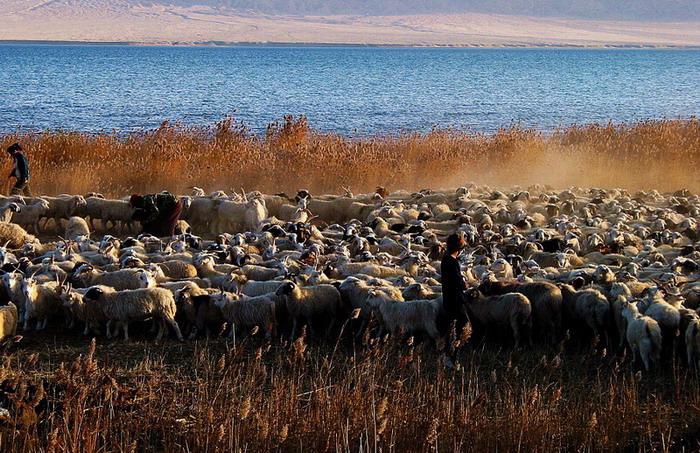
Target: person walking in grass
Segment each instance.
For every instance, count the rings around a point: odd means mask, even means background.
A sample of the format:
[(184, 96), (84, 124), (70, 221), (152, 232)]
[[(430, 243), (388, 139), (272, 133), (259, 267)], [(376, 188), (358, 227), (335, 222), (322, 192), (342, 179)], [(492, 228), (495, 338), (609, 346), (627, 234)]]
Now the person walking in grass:
[(7, 148), (7, 152), (11, 155), (14, 160), (14, 166), (12, 171), (8, 177), (8, 179), (15, 178), (15, 183), (10, 193), (12, 195), (22, 195), (31, 197), (32, 193), (29, 185), (30, 175), (29, 164), (21, 146), (19, 143), (15, 143)]
[(454, 344), (459, 344), (465, 328), (469, 323), (469, 318), (467, 313), (465, 296), (464, 292), (468, 290), (457, 258), (467, 245), (461, 234), (452, 234), (446, 240), (446, 251), (441, 262), (441, 279), (443, 300), (442, 300), (446, 326), (448, 330), (445, 340), (445, 347), (443, 361), (448, 368), (454, 368), (458, 349)]

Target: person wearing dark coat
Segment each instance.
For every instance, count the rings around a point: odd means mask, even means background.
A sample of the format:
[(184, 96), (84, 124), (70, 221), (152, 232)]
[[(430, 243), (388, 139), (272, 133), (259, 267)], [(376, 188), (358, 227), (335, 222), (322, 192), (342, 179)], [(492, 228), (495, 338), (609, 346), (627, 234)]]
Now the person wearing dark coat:
[(10, 193), (12, 195), (21, 195), (31, 197), (32, 193), (29, 186), (30, 174), (28, 160), (22, 151), (24, 150), (19, 143), (15, 143), (7, 148), (7, 152), (13, 157), (14, 163), (13, 169), (7, 179), (14, 178), (16, 181)]
[(144, 233), (153, 235), (157, 237), (162, 237), (173, 236), (175, 233), (175, 228), (183, 209), (183, 202), (173, 195), (167, 192), (154, 193), (141, 196), (136, 194), (131, 196), (130, 201), (131, 205), (136, 208), (132, 216), (133, 220), (137, 220), (141, 222)]
[(463, 237), (458, 234), (451, 234), (446, 241), (446, 251), (441, 262), (442, 303), (445, 314), (445, 323), (449, 329), (446, 341), (444, 362), (449, 368), (453, 368), (456, 360), (457, 350), (451, 338), (452, 334), (451, 328), (454, 322), (454, 331), (457, 337), (461, 337), (463, 329), (469, 322), (466, 306), (465, 293), (467, 287), (457, 258), (467, 244)]

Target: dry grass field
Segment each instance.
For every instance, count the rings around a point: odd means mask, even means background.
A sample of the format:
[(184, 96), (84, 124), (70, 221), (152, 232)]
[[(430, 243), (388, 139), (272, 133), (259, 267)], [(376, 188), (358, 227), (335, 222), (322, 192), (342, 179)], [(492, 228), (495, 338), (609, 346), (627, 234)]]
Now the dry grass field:
[[(91, 135), (66, 131), (24, 132), (0, 135), (0, 144), (4, 148), (17, 140), (26, 147), (32, 166), (35, 192), (45, 194), (101, 192), (108, 196), (122, 196), (129, 193), (168, 190), (177, 193), (188, 193), (188, 186), (197, 185), (209, 190), (234, 188), (272, 193), (281, 191), (294, 192), (302, 186), (317, 193), (342, 193), (340, 185), (349, 185), (354, 192), (371, 191), (377, 184), (392, 189), (416, 190), (421, 188), (456, 187), (470, 181), (493, 185), (546, 183), (558, 187), (573, 185), (668, 190), (683, 188), (700, 191), (700, 120), (653, 120), (631, 124), (593, 124), (562, 128), (548, 134), (513, 126), (489, 135), (455, 130), (434, 130), (430, 132), (349, 138), (311, 130), (305, 117), (287, 117), (269, 126), (264, 136), (257, 136), (230, 117), (211, 127), (195, 128), (166, 123), (157, 129), (127, 135), (105, 134)], [(9, 174), (11, 162), (8, 158), (4, 164)]]
[(3, 451), (101, 452), (106, 451), (543, 451), (696, 451), (700, 446), (700, 392), (697, 377), (683, 367), (642, 375), (624, 358), (564, 341), (558, 348), (538, 348), (517, 353), (510, 346), (473, 341), (461, 352), (461, 369), (451, 372), (440, 365), (440, 355), (430, 346), (401, 341), (354, 343), (346, 339), (334, 344), (298, 340), (292, 344), (248, 338), (233, 343), (228, 339), (181, 343), (143, 341), (145, 335), (129, 342), (92, 342), (58, 330), (33, 335), (4, 356), (0, 374), (2, 406), (11, 408), (12, 417), (0, 421), (0, 445)]

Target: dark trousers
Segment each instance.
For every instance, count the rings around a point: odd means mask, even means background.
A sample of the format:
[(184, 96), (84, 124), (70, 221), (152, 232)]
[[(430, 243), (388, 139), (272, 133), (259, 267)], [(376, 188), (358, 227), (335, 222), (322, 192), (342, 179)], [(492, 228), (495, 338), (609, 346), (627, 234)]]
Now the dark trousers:
[(143, 223), (143, 232), (149, 234), (159, 237), (173, 236), (175, 233), (175, 226), (183, 209), (183, 205), (182, 201), (178, 201), (171, 211), (165, 212), (161, 211), (155, 219), (149, 222)]
[(470, 323), (469, 317), (465, 309), (460, 308), (450, 310), (446, 310), (446, 316), (447, 330), (445, 338), (444, 353), (453, 363), (456, 363), (457, 356), (459, 347), (456, 347), (455, 344), (463, 345), (462, 335), (465, 327)]
[(21, 195), (31, 197), (32, 193), (29, 184), (29, 180), (22, 180), (18, 179), (15, 184), (11, 190), (10, 195)]

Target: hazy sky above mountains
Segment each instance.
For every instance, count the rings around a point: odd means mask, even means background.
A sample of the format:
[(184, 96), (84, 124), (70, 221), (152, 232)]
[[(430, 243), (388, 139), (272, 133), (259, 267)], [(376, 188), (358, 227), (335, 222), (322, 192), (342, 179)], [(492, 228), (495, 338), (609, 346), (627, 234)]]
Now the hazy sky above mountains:
[(700, 21), (700, 0), (508, 0), (144, 0), (128, 0), (133, 3), (148, 4), (172, 4), (180, 6), (206, 5), (211, 6), (220, 6), (273, 14), (325, 15), (336, 14), (391, 15), (442, 13), (459, 13), (472, 12), (545, 17), (556, 17), (594, 19), (656, 21)]

